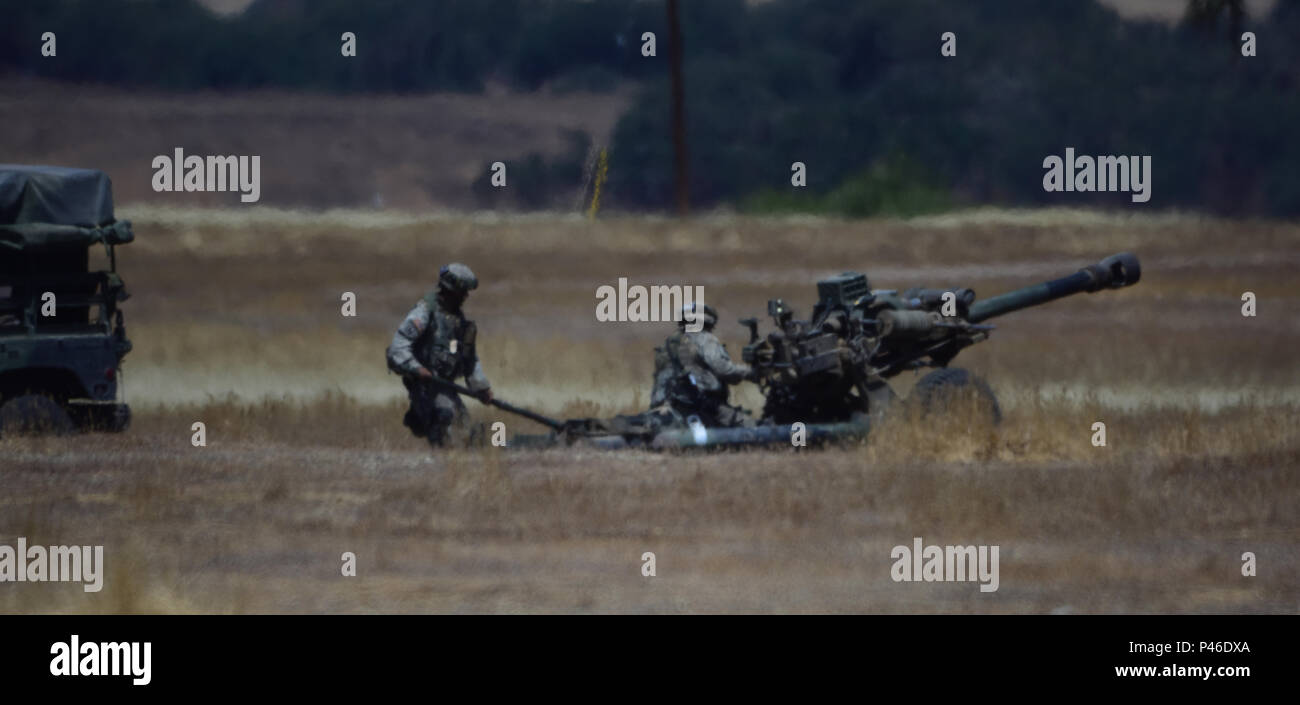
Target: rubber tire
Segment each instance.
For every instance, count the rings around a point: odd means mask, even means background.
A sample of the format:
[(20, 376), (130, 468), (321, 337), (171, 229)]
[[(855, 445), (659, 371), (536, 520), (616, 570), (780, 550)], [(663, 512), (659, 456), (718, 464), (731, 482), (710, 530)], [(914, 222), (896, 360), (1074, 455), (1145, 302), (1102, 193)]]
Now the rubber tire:
[(0, 408), (0, 434), (61, 435), (73, 432), (76, 427), (66, 410), (53, 399), (42, 395), (24, 395), (7, 400)]
[(962, 390), (973, 389), (977, 395), (988, 403), (994, 425), (1000, 424), (1002, 417), (1001, 409), (995, 394), (985, 380), (962, 368), (939, 368), (925, 375), (916, 385), (909, 397), (920, 404), (923, 414), (941, 412), (945, 405), (944, 399), (950, 394)]

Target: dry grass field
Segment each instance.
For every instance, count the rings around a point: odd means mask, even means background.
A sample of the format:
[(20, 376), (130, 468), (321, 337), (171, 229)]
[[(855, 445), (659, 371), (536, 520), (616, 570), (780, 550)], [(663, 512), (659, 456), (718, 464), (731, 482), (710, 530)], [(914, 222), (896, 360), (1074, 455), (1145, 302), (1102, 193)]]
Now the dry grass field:
[[(103, 592), (85, 595), (78, 585), (0, 585), (0, 612), (1295, 612), (1300, 606), (1300, 359), (1300, 225), (1225, 221), (1173, 214), (1133, 217), (1077, 211), (982, 211), (907, 221), (759, 220), (717, 214), (694, 219), (420, 215), (392, 212), (203, 211), (141, 206), (119, 210), (136, 224), (137, 242), (120, 251), (120, 269), (134, 296), (124, 307), (135, 348), (125, 363), (125, 385), (137, 419), (125, 435), (0, 439), (0, 541), (104, 545), (108, 569)], [(766, 299), (780, 296), (806, 314), (817, 278), (847, 269), (867, 271), (876, 288), (969, 285), (983, 296), (1064, 274), (1121, 249), (1142, 257), (1143, 282), (1129, 289), (1076, 297), (1000, 319), (992, 338), (956, 359), (990, 380), (1007, 414), (998, 428), (960, 414), (932, 423), (902, 416), (875, 430), (870, 442), (823, 449), (678, 454), (478, 450), (432, 453), (402, 427), (403, 391), (382, 358), (395, 326), (447, 260), (469, 262), (483, 282), (466, 307), (479, 324), (481, 357), (498, 397), (556, 416), (602, 415), (639, 409), (648, 398), (653, 349), (671, 324), (600, 323), (594, 318), (595, 289), (623, 277), (642, 284), (699, 284), (723, 316), (718, 331), (736, 354), (746, 335), (734, 319), (762, 313)], [(890, 548), (920, 535), (928, 543), (1000, 545), (1000, 589), (982, 594), (974, 583), (895, 583), (890, 578)], [(469, 402), (478, 420), (504, 420), (513, 434), (537, 427)], [(1239, 314), (1244, 290), (1258, 295), (1258, 317)], [(340, 576), (341, 553), (358, 556), (358, 577)], [(344, 291), (357, 294), (358, 317), (339, 315)], [(206, 423), (208, 446), (191, 447), (191, 423)], [(641, 577), (641, 554), (656, 553), (657, 576)], [(1107, 447), (1090, 444), (1095, 420), (1107, 423)], [(1241, 554), (1258, 557), (1258, 576), (1242, 577)], [(741, 396), (752, 409), (760, 404), (751, 386)]]

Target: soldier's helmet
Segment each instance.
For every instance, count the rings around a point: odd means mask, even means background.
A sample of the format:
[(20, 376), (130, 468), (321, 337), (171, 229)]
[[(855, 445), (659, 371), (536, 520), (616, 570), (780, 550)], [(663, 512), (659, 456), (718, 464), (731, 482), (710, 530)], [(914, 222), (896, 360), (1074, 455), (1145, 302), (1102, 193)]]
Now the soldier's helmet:
[(683, 313), (682, 318), (678, 323), (679, 327), (684, 328), (696, 315), (703, 315), (703, 330), (708, 331), (713, 329), (718, 319), (717, 311), (713, 307), (706, 304), (702, 306), (702, 312), (699, 314), (695, 313), (701, 310), (701, 306), (697, 303), (692, 303), (683, 307)]
[(440, 267), (438, 283), (440, 289), (446, 290), (463, 296), (478, 286), (477, 278), (469, 267), (460, 263), (452, 263)]

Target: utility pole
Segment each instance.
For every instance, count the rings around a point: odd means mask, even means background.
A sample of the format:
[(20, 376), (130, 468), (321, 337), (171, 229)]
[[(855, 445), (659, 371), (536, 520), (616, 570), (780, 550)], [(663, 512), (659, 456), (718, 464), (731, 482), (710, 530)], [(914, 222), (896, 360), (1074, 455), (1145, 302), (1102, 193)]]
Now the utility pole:
[(669, 45), (672, 115), (672, 137), (674, 145), (675, 186), (678, 214), (683, 217), (689, 214), (688, 163), (684, 109), (684, 83), (682, 65), (682, 40), (678, 15), (678, 0), (667, 0), (667, 10), (669, 29)]

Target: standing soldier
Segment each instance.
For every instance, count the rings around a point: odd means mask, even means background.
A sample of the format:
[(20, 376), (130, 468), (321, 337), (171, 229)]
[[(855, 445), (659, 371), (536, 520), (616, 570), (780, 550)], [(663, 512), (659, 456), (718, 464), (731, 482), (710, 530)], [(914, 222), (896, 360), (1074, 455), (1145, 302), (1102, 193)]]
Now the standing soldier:
[(410, 399), (410, 407), (402, 421), (415, 435), (427, 438), (431, 445), (441, 448), (449, 439), (462, 446), (469, 441), (467, 412), (457, 393), (439, 382), (451, 382), (463, 375), (469, 387), (484, 404), (492, 400), (492, 393), (475, 351), (476, 325), (464, 317), (461, 308), (470, 291), (477, 287), (477, 278), (465, 264), (453, 263), (441, 267), (437, 287), (417, 303), (399, 327), (386, 353), (389, 369), (401, 375)]
[[(723, 345), (712, 332), (718, 318), (715, 309), (705, 304), (701, 313), (694, 303), (683, 311), (678, 332), (666, 339), (663, 345), (655, 350), (656, 369), (651, 401), (652, 410), (667, 406), (685, 417), (697, 415), (706, 427), (751, 427), (755, 420), (743, 409), (729, 404), (728, 387), (744, 380), (757, 381), (757, 372), (746, 364), (733, 362)], [(703, 315), (702, 331), (687, 332), (687, 320)]]

